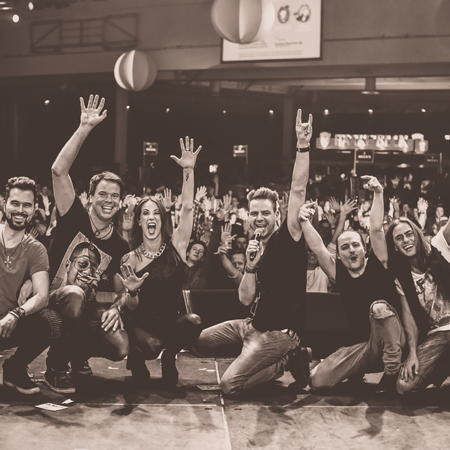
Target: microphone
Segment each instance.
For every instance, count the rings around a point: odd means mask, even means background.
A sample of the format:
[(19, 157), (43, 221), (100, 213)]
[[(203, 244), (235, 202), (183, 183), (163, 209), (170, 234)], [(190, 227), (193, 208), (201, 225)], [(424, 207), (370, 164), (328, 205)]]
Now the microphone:
[[(254, 241), (255, 239), (258, 243), (261, 241), (261, 237), (263, 230), (264, 229), (259, 228), (255, 230)], [(254, 261), (254, 260), (256, 256), (256, 252), (252, 252), (251, 254), (250, 252), (250, 261)]]

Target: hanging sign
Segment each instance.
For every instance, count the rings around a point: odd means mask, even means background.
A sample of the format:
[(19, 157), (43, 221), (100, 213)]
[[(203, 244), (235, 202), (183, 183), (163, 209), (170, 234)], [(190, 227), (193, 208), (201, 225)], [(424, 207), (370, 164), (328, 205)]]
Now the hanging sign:
[[(224, 39), (222, 43), (222, 62), (286, 60), (315, 59), (321, 59), (321, 34), (322, 12), (322, 0), (273, 0), (273, 5), (275, 9), (275, 18), (272, 28), (259, 40), (244, 44), (234, 43)], [(255, 20), (255, 14), (241, 20)]]
[(374, 161), (374, 150), (365, 150), (357, 149), (356, 152), (356, 162), (361, 163), (373, 163)]
[(152, 142), (148, 142), (144, 141), (143, 146), (143, 152), (144, 156), (147, 155), (157, 156), (158, 154), (158, 143)]
[(247, 157), (248, 147), (248, 145), (234, 145), (233, 148), (233, 157)]

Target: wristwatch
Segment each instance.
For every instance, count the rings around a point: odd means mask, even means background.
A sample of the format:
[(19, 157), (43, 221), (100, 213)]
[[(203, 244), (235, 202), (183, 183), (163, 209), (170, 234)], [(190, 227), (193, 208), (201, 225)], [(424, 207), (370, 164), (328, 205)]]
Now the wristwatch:
[(307, 147), (303, 147), (297, 148), (297, 152), (302, 153), (309, 152), (311, 150), (310, 143), (308, 143)]

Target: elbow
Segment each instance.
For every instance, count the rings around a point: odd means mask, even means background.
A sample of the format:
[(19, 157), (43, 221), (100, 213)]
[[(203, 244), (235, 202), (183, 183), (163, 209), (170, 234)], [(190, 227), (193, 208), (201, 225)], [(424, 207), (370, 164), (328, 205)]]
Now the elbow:
[(39, 304), (41, 307), (41, 309), (48, 307), (49, 303), (49, 297), (48, 293), (44, 293), (46, 294), (39, 294)]
[(52, 177), (58, 177), (62, 175), (62, 173), (60, 169), (56, 163), (54, 163), (51, 168)]

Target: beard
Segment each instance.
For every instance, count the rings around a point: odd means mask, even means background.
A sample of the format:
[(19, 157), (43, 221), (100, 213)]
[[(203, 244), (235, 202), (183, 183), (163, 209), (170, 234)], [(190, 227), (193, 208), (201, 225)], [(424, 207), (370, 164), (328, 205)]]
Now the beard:
[(6, 221), (11, 229), (15, 231), (21, 231), (25, 229), (29, 222), (30, 221), (25, 220), (23, 224), (24, 225), (17, 225), (15, 224), (12, 216), (8, 217), (7, 215), (6, 220)]

